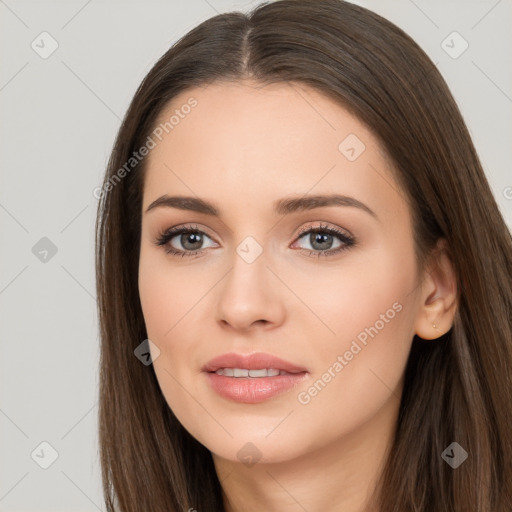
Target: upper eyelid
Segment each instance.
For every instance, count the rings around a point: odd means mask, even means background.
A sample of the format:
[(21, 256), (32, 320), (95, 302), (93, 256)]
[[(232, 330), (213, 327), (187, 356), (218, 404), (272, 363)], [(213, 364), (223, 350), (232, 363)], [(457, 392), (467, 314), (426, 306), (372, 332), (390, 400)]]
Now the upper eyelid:
[(194, 225), (190, 224), (185, 224), (181, 225), (174, 226), (168, 229), (165, 229), (162, 233), (163, 237), (169, 234), (171, 238), (179, 235), (181, 230), (186, 231), (196, 232), (204, 234), (213, 240), (216, 238), (208, 233), (208, 231), (203, 228), (199, 227), (195, 224)]
[(306, 226), (300, 229), (296, 236), (298, 237), (311, 231), (327, 231), (332, 232), (336, 235), (343, 235), (352, 238), (353, 236), (351, 232), (345, 228), (340, 227), (336, 226), (327, 225), (330, 223), (325, 223), (325, 221), (320, 221), (320, 225), (316, 226), (310, 225), (311, 226)]

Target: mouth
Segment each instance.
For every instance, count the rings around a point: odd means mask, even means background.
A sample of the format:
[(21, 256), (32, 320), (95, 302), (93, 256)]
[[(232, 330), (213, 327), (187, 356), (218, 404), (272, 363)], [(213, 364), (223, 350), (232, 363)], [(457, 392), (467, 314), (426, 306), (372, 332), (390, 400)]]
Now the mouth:
[(291, 390), (303, 381), (309, 374), (307, 369), (270, 354), (260, 353), (255, 353), (248, 355), (229, 353), (215, 358), (205, 365), (202, 369), (211, 387), (217, 394), (226, 399), (235, 402), (252, 404), (259, 403)]
[(214, 373), (228, 377), (237, 378), (259, 378), (274, 377), (282, 375), (292, 375), (304, 372), (288, 372), (283, 370), (272, 368), (253, 369), (239, 368), (220, 368), (213, 372), (208, 373)]

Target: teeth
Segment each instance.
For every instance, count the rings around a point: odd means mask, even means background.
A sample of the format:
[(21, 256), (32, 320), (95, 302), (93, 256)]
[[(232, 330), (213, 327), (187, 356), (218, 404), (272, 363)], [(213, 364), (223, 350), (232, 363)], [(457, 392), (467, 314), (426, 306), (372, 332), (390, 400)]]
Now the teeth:
[(231, 368), (221, 368), (216, 371), (217, 374), (225, 376), (238, 378), (243, 377), (251, 377), (255, 378), (266, 377), (272, 377), (280, 375), (287, 375), (290, 373), (276, 369), (255, 369), (247, 370), (249, 369)]

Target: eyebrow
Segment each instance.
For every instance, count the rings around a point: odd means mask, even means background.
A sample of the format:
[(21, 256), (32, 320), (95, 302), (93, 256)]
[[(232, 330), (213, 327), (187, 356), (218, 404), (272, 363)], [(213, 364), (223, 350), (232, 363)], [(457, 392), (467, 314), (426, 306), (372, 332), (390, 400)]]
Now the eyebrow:
[[(377, 214), (365, 204), (355, 198), (348, 196), (336, 194), (328, 195), (313, 195), (294, 198), (285, 198), (278, 200), (273, 203), (273, 212), (277, 215), (288, 215), (292, 213), (315, 209), (316, 208), (334, 206), (353, 207), (361, 209), (377, 219)], [(212, 216), (220, 217), (221, 213), (219, 209), (209, 202), (200, 198), (188, 196), (173, 196), (163, 195), (151, 203), (146, 210), (145, 214), (158, 207), (176, 208), (182, 210), (192, 211)]]

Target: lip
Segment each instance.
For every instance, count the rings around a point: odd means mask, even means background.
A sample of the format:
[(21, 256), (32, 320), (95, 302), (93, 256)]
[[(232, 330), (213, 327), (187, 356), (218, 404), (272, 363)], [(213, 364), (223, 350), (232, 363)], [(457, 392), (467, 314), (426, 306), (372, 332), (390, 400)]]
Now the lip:
[(231, 352), (217, 356), (204, 365), (202, 370), (206, 372), (214, 372), (220, 368), (237, 368), (250, 369), (272, 368), (282, 370), (291, 373), (296, 373), (307, 372), (307, 369), (270, 354), (261, 352), (249, 354), (239, 354)]
[[(259, 403), (285, 392), (295, 387), (307, 377), (308, 373), (307, 369), (267, 353), (255, 353), (246, 355), (233, 353), (228, 353), (217, 357), (208, 362), (202, 369), (206, 376), (213, 390), (226, 399), (241, 403)], [(215, 373), (220, 368), (236, 368), (253, 369), (270, 368), (282, 370), (290, 374), (271, 377), (252, 378), (248, 377), (229, 377)]]

